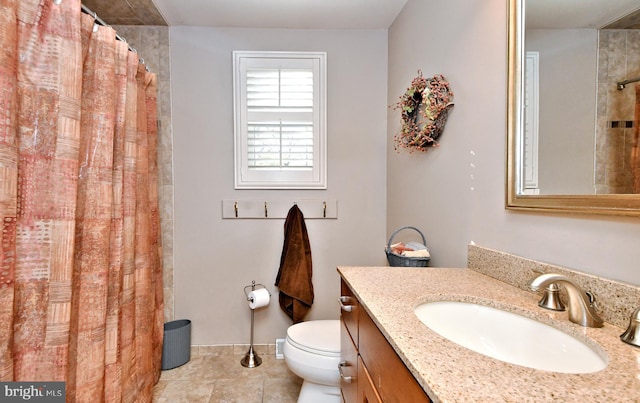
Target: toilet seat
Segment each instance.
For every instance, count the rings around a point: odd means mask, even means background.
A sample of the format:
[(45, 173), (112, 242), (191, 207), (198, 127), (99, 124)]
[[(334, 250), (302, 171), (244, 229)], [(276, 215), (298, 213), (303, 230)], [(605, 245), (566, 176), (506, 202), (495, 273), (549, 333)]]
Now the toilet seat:
[(293, 346), (301, 350), (314, 354), (332, 357), (340, 357), (340, 324), (339, 320), (315, 320), (299, 323), (289, 327), (287, 331), (287, 341)]

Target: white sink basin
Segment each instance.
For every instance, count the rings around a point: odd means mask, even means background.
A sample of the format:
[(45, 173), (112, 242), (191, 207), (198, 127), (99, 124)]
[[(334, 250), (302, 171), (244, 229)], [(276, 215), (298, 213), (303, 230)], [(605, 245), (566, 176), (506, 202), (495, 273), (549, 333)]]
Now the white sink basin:
[(553, 327), (520, 315), (487, 306), (463, 302), (438, 301), (421, 304), (414, 309), (416, 316), (432, 330), (451, 341), (474, 351), (505, 362), (536, 369), (562, 373), (591, 373), (604, 369), (607, 365), (607, 359), (583, 342)]

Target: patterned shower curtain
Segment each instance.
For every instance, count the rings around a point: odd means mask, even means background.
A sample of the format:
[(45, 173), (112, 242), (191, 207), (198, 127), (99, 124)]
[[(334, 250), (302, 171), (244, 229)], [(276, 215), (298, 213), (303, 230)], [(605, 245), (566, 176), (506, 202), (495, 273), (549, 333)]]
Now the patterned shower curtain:
[(96, 25), (92, 17), (82, 13), (80, 0), (0, 0), (0, 211), (3, 227), (0, 248), (0, 381), (65, 381), (68, 402), (114, 402), (151, 401), (152, 389), (160, 374), (163, 328), (162, 275), (160, 230), (158, 210), (156, 143), (156, 76), (146, 71), (123, 42), (116, 40), (113, 29)]

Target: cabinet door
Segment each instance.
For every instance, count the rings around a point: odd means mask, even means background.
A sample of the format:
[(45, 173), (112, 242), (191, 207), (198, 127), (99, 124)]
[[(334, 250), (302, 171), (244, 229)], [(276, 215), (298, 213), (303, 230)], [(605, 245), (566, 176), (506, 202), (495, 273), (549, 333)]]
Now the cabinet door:
[(341, 321), (341, 360), (339, 365), (340, 375), (340, 387), (344, 403), (353, 403), (357, 402), (358, 366), (358, 353), (355, 346), (343, 321)]
[(352, 339), (354, 345), (358, 348), (358, 318), (359, 304), (357, 299), (354, 294), (342, 278), (341, 281), (341, 294), (340, 296), (341, 318), (347, 329)]
[(382, 403), (382, 400), (376, 390), (370, 377), (368, 372), (363, 364), (361, 359), (358, 356), (358, 390), (357, 397), (358, 395), (357, 403)]
[(430, 402), (430, 400), (421, 387), (393, 349), (385, 337), (380, 331), (364, 309), (359, 309), (359, 352), (365, 367), (368, 371), (375, 387), (379, 395), (385, 403)]

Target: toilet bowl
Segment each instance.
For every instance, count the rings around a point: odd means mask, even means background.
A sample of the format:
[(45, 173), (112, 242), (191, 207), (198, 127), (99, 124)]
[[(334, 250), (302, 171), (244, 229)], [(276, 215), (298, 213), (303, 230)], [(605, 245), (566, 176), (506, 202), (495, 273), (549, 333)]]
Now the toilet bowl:
[(319, 320), (298, 323), (288, 328), (283, 350), (284, 358), (289, 369), (295, 374), (302, 378), (303, 382), (297, 403), (340, 403), (340, 377), (338, 367), (340, 360), (340, 320)]

